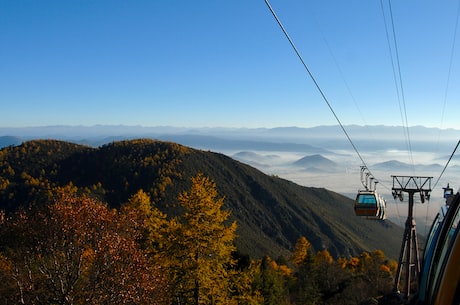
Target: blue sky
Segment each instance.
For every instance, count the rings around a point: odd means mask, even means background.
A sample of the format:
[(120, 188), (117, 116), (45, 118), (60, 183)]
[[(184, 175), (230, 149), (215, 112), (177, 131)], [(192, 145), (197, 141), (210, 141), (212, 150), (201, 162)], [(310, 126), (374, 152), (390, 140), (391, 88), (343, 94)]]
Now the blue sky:
[[(0, 2), (0, 127), (113, 124), (153, 126), (166, 125), (185, 127), (261, 127), (333, 125), (337, 122), (281, 31), (263, 0), (203, 1), (84, 0), (52, 1), (5, 0)], [(459, 1), (437, 1), (417, 0), (391, 1), (404, 95), (403, 104), (400, 88), (396, 89), (389, 47), (396, 62), (388, 1), (371, 0), (334, 1), (330, 0), (270, 0), (271, 4), (280, 18), (337, 115), (343, 124), (374, 125), (403, 125), (407, 111), (407, 124), (460, 129), (460, 28), (454, 38)], [(384, 13), (390, 36), (390, 45), (386, 35)]]

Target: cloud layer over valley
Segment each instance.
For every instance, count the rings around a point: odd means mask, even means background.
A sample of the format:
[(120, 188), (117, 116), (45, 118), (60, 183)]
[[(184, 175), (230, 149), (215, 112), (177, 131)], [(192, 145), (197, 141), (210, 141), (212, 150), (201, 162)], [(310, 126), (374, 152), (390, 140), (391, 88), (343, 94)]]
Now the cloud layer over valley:
[[(267, 174), (281, 177), (305, 186), (326, 188), (353, 198), (362, 186), (360, 179), (360, 167), (365, 163), (379, 183), (377, 189), (386, 198), (390, 219), (403, 226), (407, 212), (407, 204), (395, 201), (391, 195), (392, 176), (423, 176), (432, 177), (432, 195), (429, 204), (416, 204), (417, 222), (423, 233), (425, 223), (429, 224), (442, 203), (442, 188), (449, 183), (456, 191), (460, 186), (460, 158), (456, 153), (442, 177), (438, 179), (460, 137), (460, 131), (452, 129), (443, 130), (418, 126), (410, 128), (410, 142), (405, 136), (402, 127), (375, 126), (353, 126), (345, 126), (353, 142), (354, 148), (338, 126), (326, 126), (310, 128), (290, 128), (254, 129), (238, 128), (234, 129), (222, 128), (193, 128), (121, 126), (61, 126), (34, 128), (0, 128), (0, 146), (15, 145), (28, 139), (45, 138), (59, 139), (96, 146), (117, 140), (136, 138), (152, 138), (174, 142), (195, 148), (223, 153), (241, 162), (247, 163)], [(421, 200), (415, 198), (416, 203)]]

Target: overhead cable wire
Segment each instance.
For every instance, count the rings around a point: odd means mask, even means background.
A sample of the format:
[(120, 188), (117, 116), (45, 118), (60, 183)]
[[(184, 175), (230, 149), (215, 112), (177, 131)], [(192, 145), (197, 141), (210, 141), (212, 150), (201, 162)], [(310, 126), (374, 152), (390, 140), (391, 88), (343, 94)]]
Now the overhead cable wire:
[(380, 0), (382, 14), (384, 23), (387, 42), (390, 58), (392, 70), (393, 72), (393, 78), (395, 86), (396, 93), (398, 101), (401, 118), (402, 122), (404, 120), (402, 114), (403, 113), (402, 108), (398, 82), (396, 75), (395, 65), (393, 55), (393, 51), (391, 47), (390, 36), (388, 29), (383, 0)]
[[(460, 0), (458, 4), (456, 20), (454, 28), (453, 39), (450, 55), (448, 72), (447, 79), (446, 88), (445, 88), (443, 104), (442, 110), (441, 123), (441, 128), (442, 128), (444, 117), (447, 100), (448, 93), (450, 84), (451, 73), (452, 71), (453, 60), (455, 52), (456, 39), (458, 27), (460, 12)], [(439, 143), (439, 138), (438, 141)]]
[[(401, 115), (405, 132), (407, 144), (408, 145), (409, 155), (412, 167), (414, 168), (414, 162), (412, 152), (412, 148), (408, 121), (404, 90), (402, 78), (401, 67), (399, 57), (398, 45), (397, 43), (395, 25), (393, 16), (393, 12), (391, 4), (391, 0), (388, 0), (390, 16), (393, 37), (393, 41), (395, 49), (396, 60), (397, 68), (399, 79), (399, 87), (400, 87), (403, 112)], [(401, 105), (400, 108), (401, 110)]]
[[(451, 160), (455, 154), (458, 147), (460, 143), (460, 140), (459, 140), (456, 145), (452, 153), (443, 169), (441, 173), (437, 179), (432, 189), (435, 189), (438, 183), (443, 175), (449, 164)], [(428, 216), (428, 206), (427, 204), (426, 213), (426, 221), (425, 221), (427, 224)], [(426, 234), (426, 228), (425, 230), (425, 236)]]
[[(315, 15), (313, 13), (312, 16), (313, 20), (318, 28), (325, 45), (327, 48), (332, 59), (343, 82), (347, 90), (349, 95), (355, 106), (361, 118), (364, 123), (369, 134), (370, 138), (374, 138), (365, 118), (357, 102), (347, 81), (344, 73), (340, 66), (340, 65), (327, 39), (325, 33), (321, 29), (320, 25)], [(392, 191), (389, 187), (382, 183), (380, 185), (388, 190)], [(371, 176), (370, 170), (368, 170)], [(375, 179), (375, 177), (372, 178)]]
[[(444, 120), (445, 111), (447, 102), (448, 93), (450, 85), (451, 74), (452, 70), (453, 60), (455, 52), (456, 39), (457, 35), (460, 12), (460, 0), (459, 0), (458, 4), (455, 24), (450, 55), (448, 71), (446, 84), (441, 115), (441, 119), (440, 128), (438, 133), (437, 146), (439, 149), (439, 145), (441, 136), (441, 131), (443, 126)], [(447, 168), (447, 163), (439, 177), (436, 181), (435, 187)], [(454, 151), (455, 152), (459, 144), (458, 143)], [(448, 162), (450, 162), (452, 155)]]
[(363, 165), (367, 167), (366, 163), (346, 130), (324, 93), (320, 86), (305, 62), (290, 36), (278, 17), (268, 0), (264, 0), (271, 13), (287, 39), (303, 66), (307, 72), (310, 78), (313, 82), (316, 88), (319, 92), (322, 98), (335, 118), (351, 145), (361, 161)]
[(312, 15), (313, 19), (318, 28), (325, 45), (326, 46), (333, 61), (342, 80), (343, 80), (345, 87), (359, 114), (366, 127), (368, 126), (368, 124), (359, 106), (358, 105), (356, 100), (346, 79), (344, 74), (334, 53), (324, 33), (321, 29), (320, 25), (315, 15), (313, 13)]
[[(393, 51), (391, 45), (390, 36), (387, 24), (388, 24), (386, 16), (384, 7), (383, 0), (380, 0), (380, 2), (385, 31), (387, 42), (388, 50), (390, 57), (391, 65), (393, 74), (393, 78), (399, 107), (399, 110), (401, 115), (401, 119), (403, 122), (403, 126), (405, 125), (404, 122), (402, 104), (401, 100), (400, 87), (398, 83), (398, 79), (396, 75), (395, 62), (393, 55)], [(397, 218), (401, 225), (402, 227), (403, 225), (401, 219), (401, 214), (399, 210), (398, 204), (396, 204), (396, 206)], [(407, 132), (405, 128), (403, 127), (404, 136), (407, 144)]]
[[(441, 130), (443, 125), (445, 112), (450, 84), (451, 75), (454, 55), (455, 53), (455, 49), (458, 27), (460, 12), (460, 0), (458, 4), (455, 23), (452, 42), (451, 50), (450, 54), (448, 71), (446, 84), (441, 115), (441, 120), (440, 129), (438, 133), (437, 147), (439, 147), (439, 144), (441, 136)], [(453, 157), (459, 145), (460, 139), (454, 149), (454, 150), (446, 164), (441, 173), (434, 184), (433, 189), (435, 189), (438, 183), (446, 170), (449, 163)], [(428, 205), (426, 210), (428, 211)]]
[(437, 179), (433, 187), (434, 190), (436, 186), (437, 186), (437, 184), (443, 175), (451, 160), (455, 154), (457, 149), (460, 144), (460, 140), (459, 140), (456, 145), (451, 155), (446, 164), (441, 173)]

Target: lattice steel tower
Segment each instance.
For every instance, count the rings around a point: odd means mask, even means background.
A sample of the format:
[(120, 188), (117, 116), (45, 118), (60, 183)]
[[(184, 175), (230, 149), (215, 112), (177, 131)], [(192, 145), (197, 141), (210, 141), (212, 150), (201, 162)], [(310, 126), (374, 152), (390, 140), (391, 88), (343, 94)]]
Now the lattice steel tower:
[(398, 267), (395, 279), (394, 288), (394, 292), (400, 293), (399, 285), (400, 283), (402, 270), (404, 269), (404, 297), (409, 298), (411, 292), (411, 288), (418, 283), (418, 279), (420, 272), (420, 257), (419, 255), (415, 220), (413, 216), (414, 198), (414, 193), (420, 193), (420, 198), (422, 203), (429, 199), (431, 190), (431, 181), (432, 177), (404, 176), (392, 176), (393, 180), (392, 194), (395, 199), (398, 198), (403, 202), (403, 192), (407, 192), (409, 196), (408, 205), (408, 215), (405, 225), (405, 229), (398, 263)]

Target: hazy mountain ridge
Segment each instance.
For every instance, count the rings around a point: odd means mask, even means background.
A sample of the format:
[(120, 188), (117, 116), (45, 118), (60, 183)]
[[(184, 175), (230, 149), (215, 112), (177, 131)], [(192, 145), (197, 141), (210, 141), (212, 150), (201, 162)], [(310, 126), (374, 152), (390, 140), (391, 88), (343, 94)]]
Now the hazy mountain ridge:
[(0, 136), (0, 148), (1, 148), (13, 145), (19, 145), (24, 141), (20, 138), (15, 136)]
[[(213, 145), (224, 146), (223, 140), (243, 141), (240, 145), (248, 145), (245, 141), (254, 142), (263, 142), (289, 144), (308, 144), (317, 149), (323, 149), (345, 147), (350, 149), (350, 144), (339, 125), (302, 128), (296, 127), (258, 128), (194, 128), (163, 126), (150, 127), (117, 125), (106, 126), (101, 124), (93, 126), (52, 126), (13, 128), (0, 127), (0, 136), (14, 136), (24, 140), (49, 138), (64, 140), (98, 146), (108, 143), (114, 140), (141, 138), (154, 138), (171, 141), (195, 147), (194, 141), (198, 145), (207, 144), (202, 149), (214, 149)], [(385, 126), (381, 125), (372, 126), (347, 125), (343, 126), (359, 149), (367, 149), (369, 146), (374, 149), (385, 149), (392, 148), (406, 149), (407, 145), (404, 128), (400, 126)], [(426, 143), (435, 143), (442, 144), (456, 142), (460, 137), (460, 130), (431, 128), (420, 126), (409, 127), (412, 145), (415, 150), (431, 149)], [(239, 150), (247, 149), (247, 147), (235, 148)], [(449, 146), (449, 150), (454, 147), (454, 144)], [(320, 150), (311, 153), (321, 153)]]
[[(267, 174), (281, 177), (305, 186), (326, 188), (353, 198), (356, 191), (361, 188), (360, 169), (363, 159), (379, 182), (379, 189), (389, 200), (391, 197), (392, 175), (421, 175), (434, 177), (433, 182), (438, 179), (460, 136), (460, 130), (429, 128), (418, 126), (410, 127), (411, 142), (409, 146), (404, 135), (406, 131), (402, 126), (368, 126), (344, 125), (360, 155), (358, 155), (339, 126), (320, 126), (308, 128), (290, 127), (268, 128), (193, 128), (162, 126), (153, 127), (131, 126), (100, 126), (57, 126), (21, 128), (0, 128), (0, 135), (11, 135), (15, 137), (15, 143), (8, 142), (5, 146), (14, 145), (25, 140), (53, 138), (86, 145), (96, 148), (115, 141), (143, 138), (158, 139), (175, 142), (192, 148), (222, 153), (257, 168)], [(460, 158), (458, 152), (453, 157), (443, 176), (435, 186), (432, 195), (433, 201), (439, 202), (443, 200), (441, 187), (449, 183), (455, 188), (460, 187)], [(336, 163), (338, 167), (312, 166), (306, 168), (291, 164), (304, 157), (318, 154)], [(387, 216), (400, 225), (404, 225), (404, 216), (394, 207)], [(424, 208), (419, 214), (424, 216), (416, 221), (429, 224), (437, 211), (430, 210), (429, 216)], [(253, 152), (252, 157), (248, 153), (238, 155), (241, 152)], [(388, 162), (392, 160), (400, 162), (400, 164)]]
[[(0, 136), (7, 135), (15, 137), (14, 142), (3, 143), (3, 147), (32, 139), (57, 139), (97, 147), (111, 142), (136, 138), (148, 138), (174, 142), (194, 148), (219, 152), (231, 156), (242, 151), (249, 151), (259, 154), (259, 159), (237, 156), (236, 159), (254, 166), (268, 174), (275, 174), (307, 186), (324, 186), (334, 190), (339, 185), (341, 193), (348, 193), (353, 189), (357, 189), (357, 185), (353, 183), (342, 184), (345, 178), (348, 182), (359, 181), (359, 167), (363, 164), (339, 126), (320, 126), (308, 128), (290, 127), (266, 128), (192, 128), (165, 126), (149, 127), (116, 125), (118, 126), (55, 126), (16, 128), (0, 128)], [(411, 163), (409, 159), (408, 144), (404, 136), (405, 130), (402, 126), (369, 126), (347, 125), (344, 126), (364, 160), (372, 169), (375, 163), (382, 174), (377, 173), (379, 182), (388, 180), (391, 174), (409, 170), (410, 166), (396, 166), (392, 168), (388, 164), (384, 165), (379, 163), (395, 160), (408, 164), (416, 163), (422, 165), (403, 174), (423, 172), (433, 177), (441, 172), (435, 164), (445, 164), (460, 136), (460, 130), (429, 128), (418, 126), (410, 127), (412, 153), (416, 154)], [(340, 168), (329, 170), (319, 167), (312, 167), (307, 171), (291, 167), (291, 163), (305, 156), (318, 154), (338, 164)], [(457, 153), (450, 164), (447, 174), (459, 172), (460, 168), (460, 160)], [(335, 172), (341, 176), (340, 180), (333, 177), (310, 177), (308, 173), (319, 175)], [(278, 155), (280, 159), (267, 159), (267, 155)], [(354, 179), (348, 178), (349, 173), (355, 175)], [(447, 180), (454, 181), (451, 176)], [(433, 163), (432, 167), (426, 166)]]
[[(320, 188), (308, 188), (275, 176), (269, 176), (252, 167), (234, 160), (222, 154), (192, 149), (168, 142), (148, 140), (137, 140), (112, 143), (96, 148), (57, 141), (39, 141), (27, 142), (20, 146), (4, 148), (1, 152), (1, 167), (2, 179), (11, 182), (0, 193), (2, 208), (8, 203), (33, 202), (25, 195), (30, 194), (35, 181), (45, 181), (43, 185), (63, 186), (72, 181), (75, 186), (92, 192), (108, 201), (113, 206), (117, 206), (140, 188), (160, 195), (155, 202), (168, 213), (175, 213), (175, 208), (170, 203), (174, 201), (178, 193), (186, 189), (190, 182), (189, 178), (201, 171), (216, 182), (220, 194), (226, 197), (225, 208), (230, 209), (239, 227), (237, 245), (241, 251), (255, 256), (268, 255), (275, 257), (286, 254), (288, 250), (292, 250), (295, 242), (301, 236), (306, 236), (318, 251), (325, 247), (335, 256), (344, 255), (356, 255), (365, 250), (382, 249), (389, 257), (395, 257), (399, 248), (401, 229), (390, 222), (370, 222), (354, 216), (352, 200), (333, 192)], [(172, 183), (162, 185), (166, 180)]]
[(273, 166), (273, 164), (277, 164), (281, 162), (282, 162), (282, 160), (280, 156), (275, 154), (269, 154), (269, 155), (257, 153), (252, 151), (243, 151), (236, 153), (231, 156), (232, 158), (247, 164), (252, 165), (258, 168), (267, 167)]
[(391, 160), (383, 162), (374, 164), (373, 167), (374, 169), (385, 170), (392, 170), (397, 169), (400, 171), (404, 170), (406, 171), (410, 171), (414, 168), (417, 168), (418, 170), (427, 171), (434, 171), (438, 172), (438, 171), (442, 170), (442, 165), (438, 164), (415, 164), (413, 165), (409, 163), (406, 163), (395, 160)]

